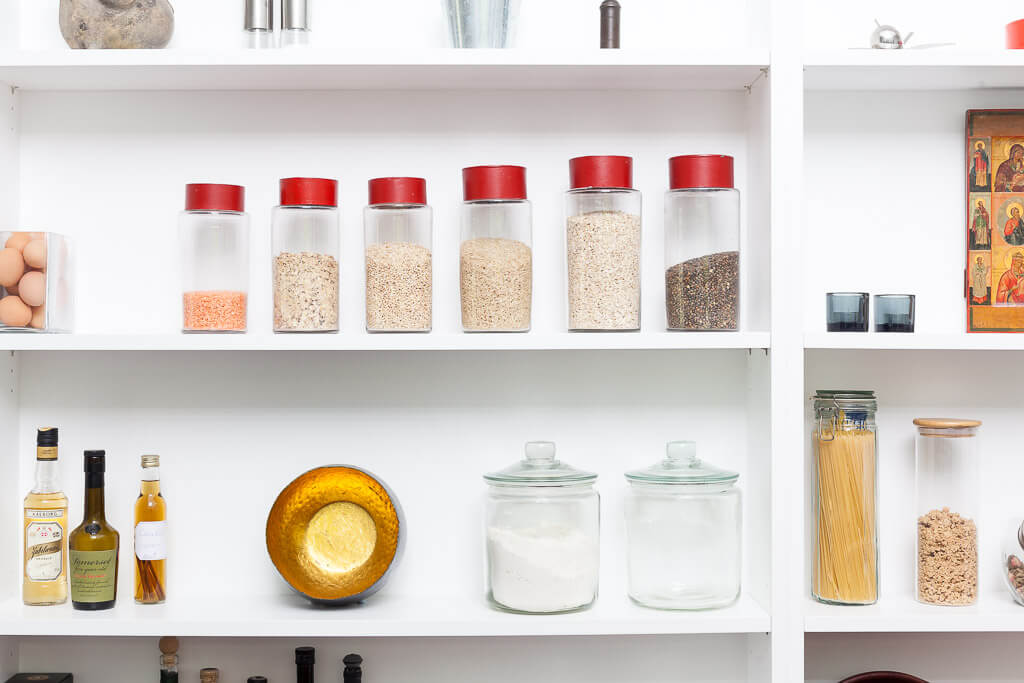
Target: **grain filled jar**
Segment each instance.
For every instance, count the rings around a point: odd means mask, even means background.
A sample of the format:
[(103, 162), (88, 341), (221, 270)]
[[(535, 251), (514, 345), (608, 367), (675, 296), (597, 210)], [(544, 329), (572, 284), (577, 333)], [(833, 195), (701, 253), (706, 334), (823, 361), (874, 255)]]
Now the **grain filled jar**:
[(179, 239), (183, 289), (183, 332), (245, 332), (247, 327), (247, 300), (249, 265), (249, 217), (244, 211), (244, 188), (236, 185), (214, 184), (188, 184), (186, 188), (186, 207), (179, 220)]
[(740, 193), (734, 188), (733, 157), (722, 155), (684, 155), (669, 159), (670, 188), (665, 197), (665, 277), (667, 328), (671, 330), (716, 331), (734, 331), (739, 329), (740, 301)]
[(337, 180), (317, 178), (287, 178), (280, 181), (280, 205), (274, 208), (272, 220), (272, 237), (273, 323), (275, 332), (336, 332), (339, 327), (339, 240), (337, 190)]
[(389, 177), (369, 180), (369, 203), (364, 212), (366, 285), (366, 329), (370, 332), (430, 332), (432, 325), (432, 212), (426, 201), (426, 184), (423, 178)]
[(923, 603), (941, 605), (971, 605), (978, 600), (978, 532), (976, 524), (980, 507), (980, 467), (977, 432), (981, 422), (977, 420), (940, 418), (919, 418), (914, 420), (917, 430), (915, 441), (915, 508), (917, 536), (916, 598)]
[(741, 582), (741, 493), (735, 485), (739, 474), (703, 462), (697, 457), (696, 442), (676, 441), (667, 444), (665, 459), (650, 467), (625, 473), (630, 489), (626, 502), (627, 553), (630, 597), (640, 605), (664, 609), (707, 609), (727, 606), (739, 598)]
[(520, 332), (529, 330), (531, 319), (532, 285), (532, 211), (526, 192), (526, 168), (519, 166), (478, 166), (463, 169), (464, 200), (461, 213), (460, 276), (460, 296), (463, 329), (468, 332)]
[(815, 549), (812, 573), (812, 593), (815, 599), (828, 604), (853, 605), (872, 604), (878, 600), (877, 483), (877, 429), (875, 424), (876, 398), (872, 391), (819, 390), (814, 398), (814, 423), (812, 434), (815, 480), (814, 516), (815, 520)]
[(557, 613), (587, 608), (595, 600), (598, 588), (599, 551), (599, 497), (593, 486), (598, 475), (576, 469), (555, 459), (555, 445), (550, 442), (527, 442), (525, 459), (503, 470), (484, 475), (488, 488), (485, 517), (487, 557), (487, 597), (493, 606), (508, 611), (530, 613)]
[(623, 156), (588, 156), (570, 159), (570, 189), (566, 195), (567, 218), (567, 248), (569, 329), (575, 331), (618, 331), (639, 330), (640, 322), (641, 196), (632, 186), (632, 158)]

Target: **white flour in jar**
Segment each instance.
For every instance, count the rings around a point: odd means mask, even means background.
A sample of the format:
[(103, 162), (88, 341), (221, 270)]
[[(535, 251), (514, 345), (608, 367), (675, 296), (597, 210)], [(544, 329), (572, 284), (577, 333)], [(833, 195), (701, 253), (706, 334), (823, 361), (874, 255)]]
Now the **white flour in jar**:
[(491, 593), (496, 602), (511, 609), (527, 612), (554, 612), (570, 610), (590, 604), (596, 595), (598, 580), (599, 555), (597, 537), (585, 534), (576, 528), (559, 525), (512, 529), (492, 527), (487, 530), (487, 538)]

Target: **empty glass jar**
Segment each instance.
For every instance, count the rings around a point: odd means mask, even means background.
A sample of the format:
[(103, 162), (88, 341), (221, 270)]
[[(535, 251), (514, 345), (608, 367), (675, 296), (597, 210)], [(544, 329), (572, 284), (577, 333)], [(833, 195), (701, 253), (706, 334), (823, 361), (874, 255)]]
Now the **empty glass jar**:
[(739, 597), (741, 582), (741, 493), (735, 485), (739, 474), (709, 465), (697, 458), (695, 441), (678, 441), (667, 444), (666, 459), (648, 468), (629, 472), (625, 475), (631, 486), (626, 502), (626, 523), (628, 550), (629, 596), (639, 604), (660, 609), (702, 609), (722, 607), (732, 603)]
[(180, 257), (183, 282), (183, 332), (245, 332), (247, 325), (247, 299), (249, 268), (249, 217), (244, 211), (244, 188), (236, 185), (212, 184), (188, 184), (186, 188), (186, 207), (179, 220)]
[(980, 510), (980, 466), (977, 443), (978, 420), (918, 418), (914, 420), (918, 432), (915, 441), (915, 513), (917, 517), (917, 554), (916, 595), (919, 602), (942, 605), (968, 605), (976, 602), (978, 595), (978, 532), (976, 524)]
[(364, 211), (366, 286), (366, 329), (370, 332), (430, 332), (432, 324), (432, 212), (426, 201), (426, 184), (423, 178), (392, 177), (369, 180), (369, 204)]
[(339, 248), (337, 190), (337, 180), (315, 178), (287, 178), (280, 181), (280, 206), (275, 207), (272, 220), (273, 256), (273, 322), (275, 332), (334, 332), (338, 331), (339, 303)]
[(740, 194), (733, 186), (733, 157), (723, 155), (684, 155), (669, 159), (670, 189), (665, 196), (665, 275), (667, 326), (669, 330), (739, 330), (740, 300)]
[(640, 329), (641, 255), (641, 194), (632, 187), (632, 158), (623, 156), (589, 156), (570, 159), (570, 189), (566, 196), (569, 330), (625, 331)]
[(587, 607), (595, 600), (598, 588), (599, 550), (599, 497), (593, 486), (598, 475), (576, 469), (555, 459), (555, 445), (550, 442), (527, 442), (525, 459), (503, 470), (485, 475), (488, 488), (485, 519), (487, 555), (487, 593), (489, 601), (499, 609), (529, 613), (554, 613), (571, 611)]
[(531, 206), (526, 197), (526, 169), (520, 166), (478, 166), (463, 169), (464, 201), (461, 214), (460, 281), (462, 323), (465, 331), (479, 332), (492, 331), (526, 331), (530, 329), (532, 291)]

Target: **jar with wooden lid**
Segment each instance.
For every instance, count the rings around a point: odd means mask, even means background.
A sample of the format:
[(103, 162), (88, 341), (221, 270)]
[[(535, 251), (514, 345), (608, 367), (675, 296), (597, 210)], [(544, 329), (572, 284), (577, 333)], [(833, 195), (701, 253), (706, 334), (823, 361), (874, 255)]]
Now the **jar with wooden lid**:
[(812, 436), (815, 478), (815, 549), (812, 577), (812, 596), (820, 602), (843, 605), (871, 605), (878, 600), (878, 542), (876, 505), (877, 497), (877, 431), (875, 420), (877, 402), (873, 391), (818, 390), (814, 399), (814, 420)]
[(917, 531), (917, 565), (915, 592), (918, 601), (929, 604), (946, 605), (971, 605), (978, 600), (978, 531), (976, 525), (979, 510), (980, 476), (977, 435), (981, 422), (977, 420), (944, 418), (919, 418), (914, 420), (917, 430), (915, 441), (915, 511)]

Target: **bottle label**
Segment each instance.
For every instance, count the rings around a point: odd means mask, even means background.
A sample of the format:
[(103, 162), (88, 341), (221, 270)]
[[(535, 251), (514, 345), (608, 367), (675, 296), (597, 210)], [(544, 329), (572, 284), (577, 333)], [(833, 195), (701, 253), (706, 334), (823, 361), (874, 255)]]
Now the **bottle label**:
[(102, 551), (70, 551), (70, 578), (72, 598), (73, 602), (106, 602), (114, 600), (116, 595), (116, 583), (117, 549)]
[(135, 529), (135, 554), (139, 560), (148, 561), (164, 560), (167, 556), (166, 545), (166, 531), (167, 525), (166, 521), (157, 521), (153, 522), (139, 522)]
[(46, 461), (56, 461), (58, 456), (57, 451), (57, 447), (37, 447), (37, 460)]
[(31, 521), (27, 524), (25, 532), (25, 574), (29, 580), (41, 582), (55, 581), (63, 574), (63, 549), (64, 530), (58, 520), (64, 515), (63, 510), (36, 510), (30, 509), (25, 511), (25, 517)]

